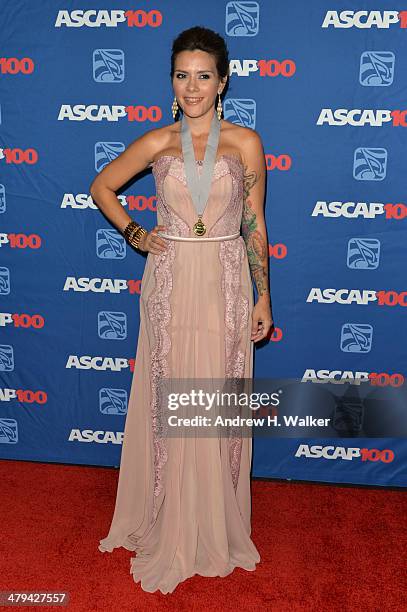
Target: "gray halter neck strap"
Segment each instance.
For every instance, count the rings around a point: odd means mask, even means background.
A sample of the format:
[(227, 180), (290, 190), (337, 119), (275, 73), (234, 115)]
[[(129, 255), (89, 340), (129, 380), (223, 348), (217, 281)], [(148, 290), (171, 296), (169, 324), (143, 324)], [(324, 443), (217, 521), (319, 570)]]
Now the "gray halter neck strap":
[(216, 158), (220, 132), (220, 122), (217, 116), (216, 112), (214, 112), (206, 147), (201, 176), (199, 178), (194, 151), (191, 132), (184, 114), (181, 123), (181, 140), (185, 171), (187, 183), (197, 214), (200, 218), (204, 211), (209, 195)]

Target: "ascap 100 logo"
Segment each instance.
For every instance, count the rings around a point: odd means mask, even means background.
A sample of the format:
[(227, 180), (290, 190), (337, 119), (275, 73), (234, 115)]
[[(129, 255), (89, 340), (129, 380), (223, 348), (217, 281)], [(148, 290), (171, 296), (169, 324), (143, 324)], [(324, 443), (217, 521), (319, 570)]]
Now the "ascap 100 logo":
[(67, 369), (92, 370), (106, 372), (104, 371), (119, 372), (128, 369), (132, 372), (134, 372), (135, 360), (134, 358), (97, 356), (85, 355), (69, 355), (65, 367)]
[(324, 384), (330, 383), (337, 385), (346, 385), (350, 384), (359, 386), (366, 384), (372, 387), (402, 387), (405, 383), (405, 376), (399, 372), (387, 373), (389, 372), (373, 372), (345, 370), (334, 370), (322, 369), (316, 370), (311, 368), (306, 369), (301, 379), (301, 383)]
[(63, 291), (102, 293), (120, 294), (127, 291), (130, 295), (141, 295), (141, 280), (109, 278), (67, 277), (64, 284)]
[[(120, 194), (116, 196), (124, 208), (127, 206), (129, 211), (145, 212), (144, 211), (156, 212), (157, 208), (157, 196), (155, 195), (150, 196), (138, 195), (124, 195)], [(100, 210), (93, 200), (91, 195), (87, 193), (65, 193), (62, 198), (60, 209), (81, 210), (91, 209), (94, 210)], [(105, 161), (99, 161), (101, 168), (109, 163), (109, 159), (106, 154)]]
[(8, 326), (12, 326), (16, 328), (22, 328), (27, 329), (31, 328), (38, 329), (42, 329), (45, 324), (45, 320), (43, 316), (39, 314), (17, 313), (0, 312), (0, 328)]
[(300, 444), (294, 456), (298, 458), (336, 460), (353, 461), (355, 458), (364, 462), (378, 462), (389, 463), (393, 462), (395, 456), (394, 451), (390, 449), (386, 449), (351, 447), (338, 447), (330, 445), (325, 446), (317, 445)]
[(69, 435), (68, 440), (70, 442), (79, 442), (105, 444), (112, 443), (110, 444), (121, 445), (123, 441), (124, 432), (118, 432), (98, 430), (95, 431), (91, 429), (79, 430), (81, 429), (72, 429)]
[[(327, 218), (337, 218), (342, 217), (348, 219), (356, 219), (360, 218), (371, 219), (382, 218), (385, 220), (404, 220), (407, 216), (407, 205), (401, 202), (396, 203), (366, 202), (342, 201), (317, 201), (310, 215), (316, 217), (321, 216)], [(372, 172), (378, 172), (376, 167)]]
[(154, 9), (149, 11), (141, 10), (120, 9), (112, 10), (77, 9), (72, 11), (64, 10), (59, 10), (56, 18), (55, 25), (56, 28), (66, 27), (71, 28), (89, 27), (96, 28), (104, 27), (113, 28), (123, 25), (140, 28), (150, 27), (155, 28), (161, 26), (163, 20), (161, 12)]
[(387, 125), (394, 127), (407, 127), (407, 109), (376, 109), (353, 109), (339, 108), (337, 109), (325, 108), (321, 110), (316, 122), (316, 126), (333, 125), (341, 127), (349, 125), (354, 126), (362, 126), (382, 127)]
[(349, 305), (353, 304), (362, 306), (366, 306), (372, 303), (379, 306), (384, 306), (393, 307), (398, 306), (407, 307), (407, 291), (397, 292), (393, 290), (356, 289), (342, 288), (341, 289), (329, 288), (323, 289), (319, 287), (313, 287), (310, 291), (305, 302), (317, 302), (323, 304), (331, 304), (335, 303), (343, 305)]
[(350, 28), (355, 27), (361, 29), (372, 29), (370, 28), (386, 29), (396, 25), (402, 28), (407, 28), (407, 11), (389, 10), (379, 11), (381, 10), (356, 10), (344, 10), (339, 12), (335, 10), (328, 10), (321, 25), (322, 28)]
[(0, 402), (11, 402), (15, 400), (19, 404), (34, 404), (43, 405), (48, 402), (48, 396), (47, 392), (42, 390), (24, 389), (4, 388), (0, 388)]

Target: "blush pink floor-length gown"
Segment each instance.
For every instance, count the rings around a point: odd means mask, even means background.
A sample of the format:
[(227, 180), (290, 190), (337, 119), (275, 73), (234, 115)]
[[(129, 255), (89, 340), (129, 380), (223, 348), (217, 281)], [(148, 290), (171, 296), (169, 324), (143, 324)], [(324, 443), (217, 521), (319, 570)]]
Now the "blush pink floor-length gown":
[[(260, 560), (259, 554), (251, 538), (251, 507), (250, 478), (252, 441), (250, 437), (231, 438), (161, 437), (156, 428), (157, 401), (156, 388), (160, 377), (179, 378), (251, 378), (253, 374), (253, 343), (250, 338), (253, 291), (245, 243), (241, 235), (235, 239), (207, 242), (165, 240), (168, 248), (160, 255), (148, 254), (142, 281), (140, 300), (140, 323), (135, 365), (127, 411), (115, 508), (108, 536), (100, 541), (99, 550), (111, 552), (116, 546), (137, 552), (130, 560), (130, 572), (145, 591), (171, 593), (181, 581), (196, 574), (204, 576), (225, 576), (238, 567), (253, 571)], [(205, 236), (224, 236), (240, 231), (243, 205), (243, 165), (235, 155), (221, 155), (215, 163), (210, 193), (203, 217), (207, 230)], [(198, 218), (187, 186), (183, 159), (165, 154), (152, 164), (157, 192), (157, 223), (166, 225), (166, 233), (179, 236), (194, 236), (192, 228)], [(202, 161), (197, 161), (198, 172), (202, 172)]]

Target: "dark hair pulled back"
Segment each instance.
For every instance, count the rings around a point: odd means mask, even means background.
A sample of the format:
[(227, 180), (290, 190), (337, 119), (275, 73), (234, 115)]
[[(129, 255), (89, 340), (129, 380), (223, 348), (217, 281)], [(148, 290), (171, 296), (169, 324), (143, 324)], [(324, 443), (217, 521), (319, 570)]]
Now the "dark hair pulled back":
[(229, 75), (229, 63), (228, 50), (224, 38), (212, 30), (201, 26), (195, 26), (180, 33), (174, 41), (172, 45), (171, 64), (171, 79), (173, 79), (174, 73), (174, 66), (176, 57), (180, 52), (185, 51), (201, 50), (214, 56), (218, 74), (221, 79)]

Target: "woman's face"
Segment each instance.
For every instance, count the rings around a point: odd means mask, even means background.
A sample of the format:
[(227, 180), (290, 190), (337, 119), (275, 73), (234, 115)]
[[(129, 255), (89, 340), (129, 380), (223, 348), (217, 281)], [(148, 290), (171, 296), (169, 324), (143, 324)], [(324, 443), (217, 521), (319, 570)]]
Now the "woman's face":
[(224, 85), (220, 80), (218, 75), (214, 56), (201, 50), (196, 50), (192, 51), (183, 51), (177, 54), (174, 64), (173, 89), (179, 105), (185, 114), (192, 117), (199, 117), (207, 113), (215, 104), (218, 92), (222, 92)]

